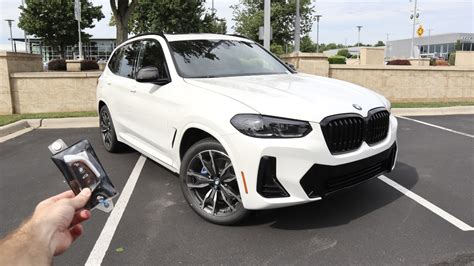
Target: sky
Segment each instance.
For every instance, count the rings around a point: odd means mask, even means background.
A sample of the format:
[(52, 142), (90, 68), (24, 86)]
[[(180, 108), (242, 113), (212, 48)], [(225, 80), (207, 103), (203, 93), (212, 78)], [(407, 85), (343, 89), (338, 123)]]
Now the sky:
[[(391, 40), (411, 38), (412, 30), (412, 22), (409, 17), (414, 4), (408, 0), (316, 0), (311, 2), (317, 13), (322, 15), (320, 22), (320, 43), (343, 43), (352, 44), (357, 42), (357, 25), (363, 26), (361, 33), (361, 43), (375, 44), (379, 39), (385, 42), (388, 33)], [(420, 23), (425, 29), (425, 36), (427, 33), (426, 29), (431, 29), (431, 35), (456, 32), (470, 33), (474, 32), (474, 0), (418, 0), (418, 8), (420, 15)], [(17, 26), (18, 19), (20, 12), (18, 8), (22, 0), (0, 0), (0, 49), (9, 49), (9, 29), (5, 19), (15, 19), (12, 29), (14, 37), (23, 37), (23, 32)], [(105, 18), (96, 23), (96, 28), (85, 30), (96, 38), (115, 38), (115, 29), (107, 25), (111, 15), (109, 0), (91, 0), (96, 5), (102, 5)], [(217, 16), (226, 19), (229, 33), (233, 32), (232, 10), (229, 5), (239, 4), (239, 0), (214, 0)], [(310, 35), (316, 42), (316, 22)], [(211, 8), (211, 1), (207, 0), (206, 7)]]

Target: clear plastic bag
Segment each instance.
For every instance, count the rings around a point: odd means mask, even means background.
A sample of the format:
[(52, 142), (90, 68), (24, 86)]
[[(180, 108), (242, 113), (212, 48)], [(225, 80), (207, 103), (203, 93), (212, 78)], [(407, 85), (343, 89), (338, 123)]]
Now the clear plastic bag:
[(109, 213), (113, 208), (113, 203), (112, 199), (119, 194), (113, 185), (88, 140), (84, 139), (68, 147), (64, 141), (58, 139), (48, 147), (53, 154), (52, 159), (64, 176), (69, 186), (76, 195), (83, 189), (87, 187), (91, 189), (92, 195), (85, 208), (91, 210), (96, 208)]

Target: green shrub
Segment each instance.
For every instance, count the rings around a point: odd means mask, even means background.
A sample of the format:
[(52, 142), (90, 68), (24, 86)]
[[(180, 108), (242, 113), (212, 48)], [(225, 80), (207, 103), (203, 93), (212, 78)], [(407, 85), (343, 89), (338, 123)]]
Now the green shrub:
[(329, 63), (332, 64), (345, 64), (346, 62), (346, 58), (343, 56), (335, 55), (337, 56), (332, 56), (328, 58)]
[(349, 49), (342, 49), (338, 51), (337, 54), (338, 56), (342, 56), (348, 58), (352, 57), (351, 56), (351, 55), (348, 50)]
[(437, 64), (437, 63), (436, 59), (432, 58), (430, 60), (430, 66), (436, 66)]
[(99, 66), (96, 61), (90, 60), (83, 60), (81, 63), (81, 71), (92, 70), (99, 70)]
[(448, 59), (449, 65), (450, 65), (454, 66), (455, 64), (455, 60), (456, 54), (455, 52), (451, 52), (449, 55)]
[(390, 61), (386, 64), (389, 65), (411, 65), (410, 61), (405, 59), (397, 59), (395, 60)]
[(48, 62), (48, 70), (51, 71), (66, 71), (66, 61), (63, 59), (56, 59)]

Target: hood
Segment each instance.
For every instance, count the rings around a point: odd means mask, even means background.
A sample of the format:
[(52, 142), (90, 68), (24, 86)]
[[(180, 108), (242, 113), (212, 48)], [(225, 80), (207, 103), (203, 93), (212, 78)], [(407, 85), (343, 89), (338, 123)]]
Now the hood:
[[(261, 114), (308, 121), (317, 122), (330, 115), (345, 113), (356, 113), (365, 117), (370, 109), (378, 107), (385, 107), (386, 98), (374, 92), (354, 84), (334, 79), (304, 74), (280, 74), (278, 75), (269, 75), (192, 79), (184, 79), (187, 83), (230, 97), (252, 108)], [(357, 110), (352, 104), (359, 105), (363, 110)]]

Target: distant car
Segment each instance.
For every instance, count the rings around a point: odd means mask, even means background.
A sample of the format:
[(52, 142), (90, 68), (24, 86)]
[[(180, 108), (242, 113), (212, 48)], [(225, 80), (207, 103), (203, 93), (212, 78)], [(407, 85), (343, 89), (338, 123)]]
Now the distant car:
[(338, 80), (298, 73), (255, 42), (241, 37), (208, 34), (164, 35), (149, 34), (134, 37), (116, 48), (97, 85), (97, 104), (100, 116), (100, 128), (105, 149), (115, 153), (123, 142), (174, 172), (179, 173), (181, 187), (185, 198), (193, 210), (208, 221), (219, 224), (233, 224), (239, 222), (252, 210), (275, 208), (317, 201), (331, 193), (391, 171), (395, 164), (397, 153), (396, 135), (397, 121), (390, 113), (391, 103), (381, 95), (359, 86)]

